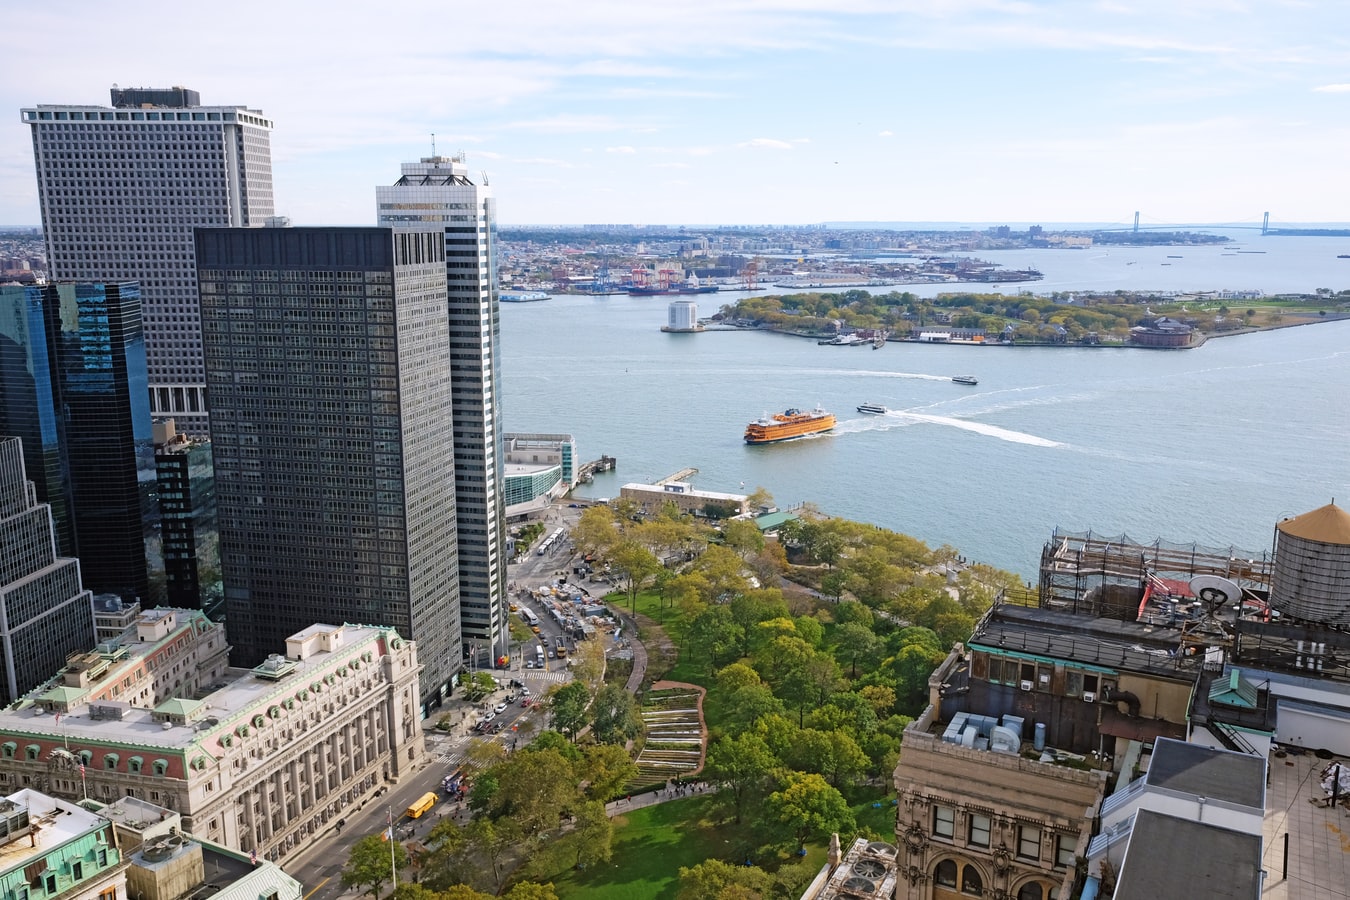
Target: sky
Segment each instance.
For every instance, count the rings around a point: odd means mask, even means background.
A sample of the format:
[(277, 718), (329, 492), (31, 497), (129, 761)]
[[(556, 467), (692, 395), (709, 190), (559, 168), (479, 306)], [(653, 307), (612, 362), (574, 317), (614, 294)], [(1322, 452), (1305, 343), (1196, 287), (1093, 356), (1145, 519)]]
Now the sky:
[(464, 153), (471, 172), (491, 180), (501, 224), (809, 224), (846, 221), (1129, 222), (1139, 210), (1143, 224), (1256, 223), (1267, 210), (1273, 223), (1350, 221), (1350, 5), (1340, 0), (533, 0), (377, 3), (365, 0), (202, 3), (48, 0), (8, 5), (0, 67), (0, 107), (9, 108), (9, 125), (0, 129), (0, 225), (40, 225), (30, 137), (18, 110), (44, 103), (109, 104), (109, 87), (184, 85), (201, 93), (203, 105), (247, 105), (271, 117), (276, 209), (298, 225), (374, 224), (374, 186), (397, 180), (400, 163), (431, 155)]

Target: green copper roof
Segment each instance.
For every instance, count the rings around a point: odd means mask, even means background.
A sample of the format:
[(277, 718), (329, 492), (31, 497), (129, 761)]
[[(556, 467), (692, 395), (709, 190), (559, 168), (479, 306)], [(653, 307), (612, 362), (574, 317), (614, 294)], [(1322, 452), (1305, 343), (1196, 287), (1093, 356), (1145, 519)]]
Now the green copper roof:
[(1212, 683), (1209, 693), (1209, 702), (1226, 706), (1256, 709), (1258, 692), (1256, 687), (1242, 677), (1239, 669), (1235, 668), (1229, 671), (1228, 678), (1217, 679)]

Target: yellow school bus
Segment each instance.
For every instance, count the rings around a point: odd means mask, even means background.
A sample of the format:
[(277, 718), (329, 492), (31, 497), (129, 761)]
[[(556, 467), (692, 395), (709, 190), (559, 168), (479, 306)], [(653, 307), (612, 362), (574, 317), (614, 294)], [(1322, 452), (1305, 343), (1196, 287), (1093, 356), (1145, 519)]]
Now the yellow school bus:
[(424, 814), (432, 809), (436, 804), (439, 796), (433, 792), (428, 792), (422, 796), (406, 809), (405, 815), (409, 818), (418, 819)]

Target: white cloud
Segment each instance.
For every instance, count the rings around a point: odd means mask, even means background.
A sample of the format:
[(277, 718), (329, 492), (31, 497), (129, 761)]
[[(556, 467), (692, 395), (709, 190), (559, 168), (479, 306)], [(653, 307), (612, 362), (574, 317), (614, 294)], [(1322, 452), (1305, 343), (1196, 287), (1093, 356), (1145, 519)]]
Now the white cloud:
[(670, 162), (666, 163), (654, 163), (649, 166), (652, 168), (685, 169), (691, 168), (690, 164), (681, 162)]
[(790, 142), (776, 139), (766, 138), (757, 138), (735, 145), (739, 148), (758, 148), (788, 150), (792, 149), (792, 145)]
[(1314, 92), (1329, 93), (1346, 93), (1350, 92), (1350, 83), (1334, 83), (1319, 86), (1312, 89)]
[(893, 136), (893, 132), (889, 130), (884, 130), (878, 133), (879, 137), (887, 138)]
[(636, 154), (637, 150), (631, 146), (623, 145), (621, 146), (607, 147), (605, 152), (613, 154)]
[(798, 144), (806, 144), (811, 142), (811, 139), (806, 137), (799, 137), (791, 140), (791, 143)]

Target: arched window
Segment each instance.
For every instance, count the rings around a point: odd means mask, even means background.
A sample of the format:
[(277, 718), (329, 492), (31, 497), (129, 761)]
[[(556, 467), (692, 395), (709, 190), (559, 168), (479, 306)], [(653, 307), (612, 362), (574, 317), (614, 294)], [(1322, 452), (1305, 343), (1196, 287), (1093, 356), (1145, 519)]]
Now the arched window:
[(972, 865), (966, 865), (963, 869), (962, 875), (961, 892), (973, 896), (983, 896), (983, 891), (982, 880), (977, 870)]
[(956, 863), (952, 860), (944, 860), (939, 862), (934, 871), (934, 883), (939, 886), (956, 888), (957, 884), (957, 868)]
[(1017, 900), (1043, 900), (1043, 887), (1037, 882), (1030, 882), (1022, 887), (1017, 894)]

